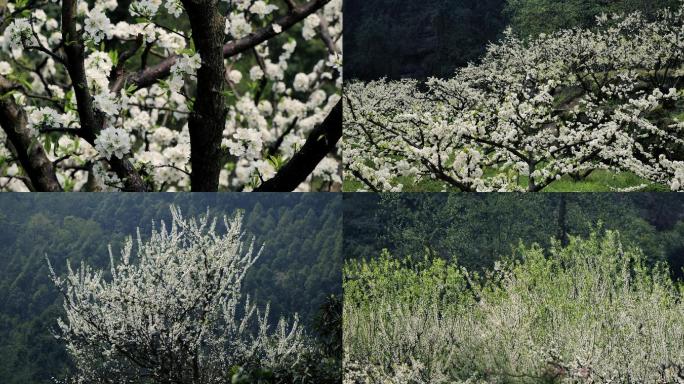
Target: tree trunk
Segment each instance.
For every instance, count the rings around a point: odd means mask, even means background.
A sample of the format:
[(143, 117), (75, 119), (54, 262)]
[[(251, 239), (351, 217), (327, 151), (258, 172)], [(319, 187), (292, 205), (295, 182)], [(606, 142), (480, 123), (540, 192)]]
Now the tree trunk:
[(224, 86), (223, 44), (225, 23), (224, 18), (220, 15), (217, 1), (209, 0), (194, 2), (190, 0), (184, 0), (184, 5), (188, 14), (192, 31), (192, 36), (201, 59), (201, 65), (197, 73), (197, 92), (193, 110), (189, 118), (189, 129), (191, 145), (191, 152), (190, 159), (192, 167), (191, 178), (191, 191), (217, 191), (222, 155), (220, 147), (227, 111), (223, 94)]

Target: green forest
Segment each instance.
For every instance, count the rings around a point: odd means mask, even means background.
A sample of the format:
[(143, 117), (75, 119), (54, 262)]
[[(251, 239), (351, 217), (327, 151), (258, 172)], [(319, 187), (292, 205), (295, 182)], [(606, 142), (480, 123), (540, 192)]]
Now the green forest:
[(348, 79), (370, 80), (385, 77), (390, 79), (439, 77), (450, 76), (455, 69), (476, 61), (484, 53), (488, 43), (497, 41), (505, 29), (510, 27), (518, 36), (533, 36), (566, 28), (590, 26), (601, 13), (616, 13), (639, 11), (651, 16), (658, 9), (679, 5), (679, 0), (617, 0), (613, 1), (595, 0), (429, 0), (418, 2), (410, 0), (346, 0), (345, 5), (345, 74)]
[(364, 259), (375, 257), (385, 248), (398, 257), (412, 256), (421, 258), (426, 249), (439, 257), (448, 259), (455, 257), (468, 268), (481, 269), (493, 266), (495, 261), (504, 256), (510, 256), (519, 243), (549, 246), (552, 238), (566, 243), (568, 236), (585, 236), (594, 230), (619, 230), (623, 241), (643, 249), (650, 263), (667, 261), (674, 275), (681, 278), (684, 265), (684, 196), (676, 193), (614, 193), (498, 194), (420, 194), (414, 193), (388, 194), (344, 194), (344, 240), (345, 258)]
[(52, 195), (34, 194), (7, 194), (0, 198), (0, 327), (0, 383), (45, 383), (69, 370), (70, 366), (65, 349), (51, 334), (62, 311), (57, 289), (50, 280), (45, 258), (49, 258), (58, 275), (65, 273), (67, 257), (74, 266), (83, 261), (97, 268), (107, 268), (109, 263), (107, 247), (110, 243), (116, 255), (126, 235), (134, 235), (138, 226), (143, 237), (150, 232), (153, 221), (170, 220), (169, 205), (174, 204), (190, 217), (206, 213), (219, 216), (244, 210), (244, 230), (255, 237), (256, 243), (265, 245), (262, 255), (248, 273), (242, 290), (262, 308), (269, 302), (273, 320), (281, 316), (291, 318), (297, 312), (310, 334), (314, 334), (334, 354), (341, 334), (326, 323), (338, 308), (337, 304), (342, 291), (340, 273), (342, 266), (342, 232), (341, 197), (330, 194), (157, 194), (153, 195), (99, 194)]

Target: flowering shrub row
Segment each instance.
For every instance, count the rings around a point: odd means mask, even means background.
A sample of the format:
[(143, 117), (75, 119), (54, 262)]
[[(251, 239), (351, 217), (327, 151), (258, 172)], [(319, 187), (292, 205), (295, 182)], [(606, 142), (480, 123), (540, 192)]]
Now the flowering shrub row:
[(684, 367), (684, 322), (682, 318), (684, 285), (672, 281), (665, 265), (648, 266), (640, 249), (623, 249), (618, 232), (608, 231), (603, 235), (593, 234), (587, 238), (572, 238), (565, 248), (556, 242), (548, 251), (537, 246), (520, 247), (515, 257), (501, 260), (494, 269), (480, 274), (458, 266), (458, 262), (435, 259), (397, 261), (386, 253), (376, 260), (348, 262), (345, 268), (344, 342), (345, 354), (345, 383), (528, 383), (551, 382), (586, 383), (626, 383), (631, 382), (672, 383), (681, 381)]

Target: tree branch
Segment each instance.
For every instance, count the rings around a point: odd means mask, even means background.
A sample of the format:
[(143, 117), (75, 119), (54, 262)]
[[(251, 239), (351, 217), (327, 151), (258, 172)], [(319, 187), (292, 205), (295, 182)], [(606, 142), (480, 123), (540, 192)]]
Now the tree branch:
[(267, 150), (267, 156), (275, 156), (280, 148), (284, 139), (294, 128), (298, 122), (298, 118), (294, 118), (293, 120), (276, 140), (276, 141), (269, 146)]
[(34, 189), (38, 191), (62, 191), (62, 188), (57, 179), (54, 167), (48, 158), (42, 146), (35, 139), (31, 134), (27, 126), (27, 118), (25, 112), (13, 100), (11, 95), (7, 94), (15, 86), (0, 75), (0, 125), (7, 135), (13, 150), (16, 154), (23, 169), (27, 174)]
[[(173, 54), (155, 65), (131, 74), (127, 77), (127, 81), (122, 81), (120, 87), (125, 83), (131, 83), (140, 88), (150, 86), (160, 79), (164, 78), (169, 75), (171, 67), (175, 64), (178, 56)], [(223, 54), (224, 58), (230, 57), (248, 50), (278, 34), (273, 29), (271, 23), (265, 27), (243, 38), (229, 42), (223, 46)], [(287, 30), (305, 18), (330, 2), (330, 0), (312, 0), (307, 3), (298, 7), (293, 8), (285, 15), (274, 21), (274, 23), (282, 27), (282, 32)], [(112, 89), (117, 93), (120, 89)]]
[(342, 135), (342, 102), (340, 100), (321, 124), (313, 129), (302, 148), (283, 166), (273, 178), (261, 184), (255, 191), (260, 192), (281, 192), (292, 191), (310, 175), (321, 160), (329, 153), (333, 151)]
[[(62, 33), (64, 40), (64, 49), (66, 56), (67, 70), (72, 81), (81, 127), (80, 135), (93, 146), (97, 134), (104, 124), (104, 118), (95, 114), (92, 98), (88, 89), (84, 63), (85, 56), (83, 43), (77, 30), (75, 20), (77, 4), (75, 0), (64, 0), (62, 4)], [(123, 191), (145, 191), (146, 188), (142, 179), (139, 174), (128, 160), (112, 157), (109, 163), (112, 169), (124, 183)]]
[(328, 28), (328, 24), (324, 15), (319, 11), (320, 19), (320, 25), (318, 28), (319, 36), (326, 46), (331, 54), (335, 54), (339, 53), (339, 51), (329, 32)]

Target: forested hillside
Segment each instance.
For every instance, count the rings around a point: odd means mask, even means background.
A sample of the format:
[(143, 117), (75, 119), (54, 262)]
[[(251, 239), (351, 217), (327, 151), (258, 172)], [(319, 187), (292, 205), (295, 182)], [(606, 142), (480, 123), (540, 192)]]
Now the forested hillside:
[(529, 36), (556, 31), (564, 28), (592, 26), (596, 17), (604, 13), (640, 11), (651, 16), (656, 10), (677, 5), (679, 0), (620, 0), (614, 1), (592, 0), (429, 0), (417, 2), (412, 0), (346, 0), (345, 5), (345, 75), (347, 79), (410, 78), (445, 77), (451, 75), (455, 69), (476, 61), (484, 53), (487, 44), (499, 40), (505, 28), (509, 27), (519, 36)]
[(484, 51), (486, 43), (495, 39), (504, 28), (505, 20), (502, 13), (505, 0), (461, 0), (455, 1), (435, 0), (417, 1), (407, 0), (379, 0), (375, 1), (349, 0), (345, 2), (345, 38), (344, 42), (345, 60), (345, 77), (368, 80), (382, 77), (397, 78), (410, 77), (445, 76), (452, 73), (455, 67), (464, 65), (480, 56)]
[(409, 256), (421, 258), (426, 248), (443, 258), (458, 258), (459, 263), (469, 268), (479, 269), (493, 266), (494, 262), (504, 256), (509, 256), (519, 243), (530, 244), (534, 242), (548, 248), (551, 236), (564, 242), (570, 235), (585, 236), (597, 228), (619, 230), (623, 243), (636, 245), (643, 249), (650, 263), (668, 261), (673, 275), (681, 279), (684, 265), (684, 196), (675, 193), (581, 194), (542, 194), (346, 194), (344, 198), (344, 246), (346, 258), (372, 258), (378, 256), (384, 247), (397, 257)]
[(328, 295), (341, 293), (341, 197), (325, 194), (257, 194), (248, 196), (204, 194), (175, 194), (148, 196), (116, 194), (106, 195), (5, 195), (0, 200), (0, 341), (0, 383), (44, 383), (68, 369), (66, 351), (49, 332), (56, 327), (56, 319), (62, 312), (57, 290), (49, 279), (45, 256), (49, 257), (58, 274), (65, 274), (67, 257), (74, 266), (82, 261), (99, 268), (108, 268), (109, 259), (106, 246), (111, 243), (116, 254), (124, 237), (135, 233), (136, 227), (140, 227), (143, 238), (150, 232), (153, 221), (170, 220), (169, 205), (173, 203), (182, 209), (185, 216), (202, 214), (209, 208), (213, 215), (231, 214), (237, 209), (244, 210), (245, 230), (255, 236), (256, 242), (266, 244), (262, 256), (250, 270), (243, 288), (262, 308), (270, 301), (272, 317), (289, 316), (298, 312), (312, 334), (314, 318)]
[(648, 16), (652, 16), (659, 10), (667, 7), (671, 8), (679, 5), (679, 0), (567, 0), (563, 1), (551, 0), (508, 0), (503, 13), (509, 18), (511, 28), (521, 36), (532, 36), (542, 33), (550, 33), (562, 29), (577, 27), (589, 27), (595, 24), (596, 17), (602, 14), (619, 13), (626, 13), (638, 11)]

